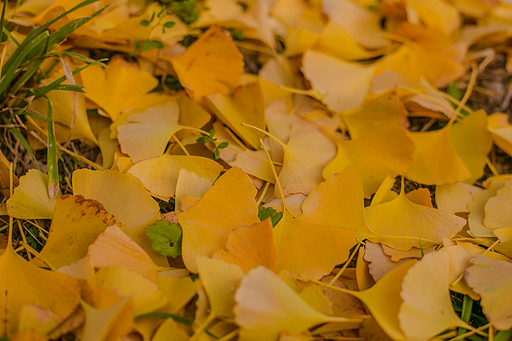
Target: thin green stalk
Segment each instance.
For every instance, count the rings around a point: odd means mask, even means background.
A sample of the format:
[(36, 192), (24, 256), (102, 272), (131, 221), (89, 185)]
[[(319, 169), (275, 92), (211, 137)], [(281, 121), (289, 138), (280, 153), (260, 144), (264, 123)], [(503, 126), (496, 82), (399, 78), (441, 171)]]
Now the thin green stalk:
[(50, 198), (54, 198), (59, 190), (59, 184), (58, 161), (58, 148), (55, 134), (54, 130), (53, 107), (52, 101), (47, 97), (47, 116), (48, 118), (47, 123), (48, 137), (47, 135), (48, 143), (47, 172), (48, 172), (48, 192)]
[[(461, 315), (461, 319), (468, 324), (472, 313), (473, 301), (473, 299), (467, 295), (464, 295), (463, 303), (462, 308)], [(465, 334), (468, 331), (464, 328), (459, 328), (458, 331), (458, 336)]]

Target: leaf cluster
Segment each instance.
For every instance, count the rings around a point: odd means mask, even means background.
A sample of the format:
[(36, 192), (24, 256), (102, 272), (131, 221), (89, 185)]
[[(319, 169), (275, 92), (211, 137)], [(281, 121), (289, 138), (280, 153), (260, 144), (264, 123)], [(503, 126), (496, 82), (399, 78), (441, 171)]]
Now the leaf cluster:
[[(215, 132), (214, 128), (209, 131), (209, 135), (201, 137), (196, 140), (196, 142), (204, 144), (207, 143), (215, 143), (218, 139), (214, 137), (215, 133)], [(228, 147), (229, 143), (224, 141), (220, 143), (215, 147), (213, 156), (212, 157), (213, 160), (217, 160), (220, 156), (220, 149), (223, 149)]]

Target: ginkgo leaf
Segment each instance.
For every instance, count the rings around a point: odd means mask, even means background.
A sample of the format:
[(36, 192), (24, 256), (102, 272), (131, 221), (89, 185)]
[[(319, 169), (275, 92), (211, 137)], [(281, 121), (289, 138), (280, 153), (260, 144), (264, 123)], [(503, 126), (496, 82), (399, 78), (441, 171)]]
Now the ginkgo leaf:
[(459, 27), (461, 19), (459, 13), (456, 8), (452, 5), (439, 0), (435, 0), (428, 3), (428, 5), (420, 0), (406, 0), (405, 5), (409, 16), (419, 21), (420, 21), (428, 27), (433, 27), (442, 29), (445, 33), (451, 33)]
[(507, 153), (507, 154), (512, 155), (512, 126), (509, 121), (509, 115), (504, 113), (495, 113), (488, 116), (488, 129), (492, 135), (492, 138), (494, 142), (499, 148)]
[(47, 241), (40, 253), (50, 264), (57, 268), (73, 263), (84, 257), (87, 253), (87, 249), (106, 228), (115, 224), (115, 220), (113, 216), (109, 214), (99, 202), (85, 199), (81, 196), (76, 196), (66, 195), (59, 198), (55, 207), (55, 211)]
[(179, 108), (175, 99), (171, 97), (168, 102), (160, 106), (148, 107), (142, 111), (133, 113), (126, 117), (126, 124), (122, 124), (117, 127), (119, 141), (122, 151), (130, 156), (131, 160), (135, 163), (145, 160), (158, 157), (163, 154), (170, 139), (176, 132), (184, 128), (184, 127), (178, 124), (179, 114)]
[[(442, 243), (444, 238), (450, 238), (460, 231), (465, 224), (466, 220), (457, 216), (429, 207), (414, 203), (407, 198), (403, 190), (395, 200), (377, 205), (367, 207), (365, 210), (366, 219), (371, 230), (378, 234), (384, 235), (416, 237), (422, 241), (421, 247), (427, 247), (435, 243)], [(390, 246), (396, 249), (406, 251), (413, 247), (420, 247), (419, 241), (414, 238), (378, 238), (379, 242)]]
[(196, 294), (201, 287), (201, 281), (191, 279), (191, 277), (173, 278), (166, 276), (160, 276), (156, 278), (156, 283), (161, 291), (167, 298), (169, 302), (165, 309), (171, 313), (176, 313), (182, 309)]
[(0, 288), (3, 298), (0, 302), (0, 329), (3, 335), (13, 339), (16, 335), (18, 330), (19, 315), (22, 307), (29, 304), (33, 304), (52, 313), (57, 318), (62, 321), (70, 315), (79, 303), (80, 297), (80, 288), (76, 280), (66, 275), (46, 270), (41, 269), (29, 263), (20, 256), (9, 246), (0, 256)]
[(184, 169), (210, 181), (215, 181), (221, 172), (223, 168), (220, 164), (208, 158), (197, 156), (186, 156), (165, 154), (157, 158), (142, 161), (130, 168), (127, 173), (133, 175), (143, 183), (145, 188), (154, 196), (166, 201), (175, 196), (177, 183), (180, 170)]
[(182, 252), (183, 261), (190, 272), (197, 272), (196, 257), (200, 255), (210, 256), (217, 250), (222, 248), (226, 245), (229, 233), (240, 226), (248, 226), (258, 222), (257, 205), (255, 199), (256, 191), (249, 177), (239, 168), (231, 168), (215, 182), (215, 183), (193, 207), (178, 215), (178, 220), (183, 229)]
[(107, 228), (103, 233), (99, 235), (95, 242), (89, 246), (87, 256), (89, 256), (94, 267), (98, 268), (107, 267), (123, 267), (127, 269), (138, 273), (145, 278), (155, 281), (158, 270), (158, 267), (143, 249), (122, 231), (116, 224)]
[(355, 166), (359, 173), (363, 187), (364, 196), (368, 197), (378, 189), (380, 185), (388, 175), (393, 177), (406, 171), (411, 163), (413, 152), (415, 147), (409, 136), (411, 135), (402, 128), (394, 126), (383, 126), (383, 127), (375, 129), (360, 137), (352, 140), (346, 140), (336, 139), (334, 140), (338, 149), (337, 155), (324, 169), (323, 174), (325, 178), (344, 169), (349, 165)]
[(233, 308), (235, 304), (234, 295), (235, 291), (244, 275), (240, 267), (235, 264), (228, 264), (222, 260), (209, 258), (204, 256), (198, 256), (196, 260), (197, 269), (202, 282), (208, 295), (212, 312), (211, 313), (218, 317), (222, 317), (233, 318)]
[[(284, 156), (283, 167), (279, 175), (279, 180), (281, 184), (284, 195), (300, 193), (306, 195), (310, 193), (323, 179), (322, 174), (324, 167), (335, 157), (335, 146), (330, 140), (318, 130), (308, 125), (297, 124), (292, 126), (290, 133), (290, 139), (287, 144), (283, 146), (284, 150)], [(280, 198), (280, 192), (276, 189), (273, 194)]]
[(406, 340), (425, 340), (433, 337), (447, 329), (458, 327), (473, 329), (469, 325), (461, 320), (454, 311), (450, 295), (449, 284), (465, 271), (462, 269), (458, 272), (454, 272), (450, 269), (460, 260), (466, 262), (467, 252), (461, 246), (450, 246), (426, 255), (409, 270), (403, 280), (401, 296), (403, 300), (399, 314), (400, 326), (403, 331)]
[(493, 229), (488, 228), (484, 225), (485, 213), (485, 206), (489, 199), (497, 195), (497, 191), (504, 187), (503, 181), (497, 180), (491, 180), (487, 186), (488, 188), (474, 195), (471, 202), (467, 205), (469, 213), (468, 218), (468, 223), (471, 234), (477, 237), (494, 237)]
[(467, 206), (472, 200), (474, 195), (481, 192), (482, 188), (461, 182), (457, 182), (457, 183), (441, 185), (436, 186), (435, 196), (437, 207), (441, 210), (453, 214), (457, 212), (468, 212)]
[(512, 227), (512, 220), (511, 216), (512, 210), (511, 206), (512, 204), (512, 179), (508, 179), (504, 181), (504, 187), (496, 191), (496, 195), (490, 198), (484, 206), (485, 217), (483, 223), (486, 228), (493, 229), (508, 227)]
[(302, 208), (303, 214), (298, 218), (306, 222), (352, 229), (357, 231), (356, 239), (361, 240), (365, 239), (374, 234), (369, 229), (365, 219), (364, 206), (364, 200), (361, 182), (358, 175), (357, 169), (353, 166), (347, 166), (345, 169), (338, 173), (332, 175), (314, 189), (303, 203)]
[[(142, 97), (158, 85), (158, 80), (149, 73), (145, 71), (138, 70), (136, 66), (125, 61), (121, 58), (114, 58), (107, 64), (109, 68), (104, 68), (98, 65), (93, 65), (80, 72), (80, 75), (87, 92), (85, 96), (102, 108), (113, 121), (117, 119), (123, 110), (136, 100)], [(137, 83), (137, 87), (132, 85)]]
[(509, 330), (512, 326), (512, 297), (509, 293), (509, 289), (512, 284), (512, 264), (506, 261), (493, 259), (479, 255), (471, 260), (472, 265), (466, 270), (465, 275), (466, 282), (482, 297), (481, 305), (484, 313), (490, 322), (499, 330)]
[(160, 325), (153, 336), (151, 340), (154, 341), (185, 341), (189, 339), (189, 335), (185, 331), (184, 329), (179, 327), (179, 324), (172, 319), (168, 318)]
[[(195, 196), (202, 197), (207, 190), (213, 185), (213, 181), (203, 177), (198, 176), (195, 172), (191, 172), (184, 168), (181, 168), (179, 172), (176, 184), (176, 189), (175, 202), (180, 203), (181, 199), (184, 195), (191, 195)], [(179, 204), (177, 204), (175, 208), (176, 213), (181, 213), (182, 211)]]
[(83, 330), (80, 334), (80, 340), (87, 341), (107, 341), (121, 337), (129, 333), (131, 329), (133, 312), (133, 307), (131, 303), (130, 297), (125, 297), (120, 299), (117, 303), (107, 308), (102, 309), (91, 306), (84, 301), (81, 302), (83, 308), (86, 316), (85, 322)]
[(324, 276), (330, 273), (335, 266), (344, 262), (348, 259), (350, 249), (356, 244), (356, 238), (357, 231), (349, 228), (339, 227), (334, 224), (325, 225), (321, 225), (317, 222), (307, 222), (293, 216), (285, 205), (283, 216), (278, 224), (274, 228), (274, 240), (276, 251), (276, 260), (273, 269), (277, 274), (283, 270), (287, 270), (293, 273), (302, 274), (315, 279), (319, 279)]
[(151, 198), (142, 184), (137, 178), (130, 174), (123, 174), (116, 171), (93, 171), (85, 169), (80, 169), (73, 172), (73, 193), (76, 195), (81, 195), (88, 199), (93, 199), (98, 201), (103, 204), (106, 210), (116, 218), (116, 222), (124, 227), (127, 235), (143, 248), (158, 265), (167, 266), (167, 259), (161, 256), (150, 247), (150, 241), (145, 232), (146, 228), (160, 218), (159, 206), (157, 202)]
[(462, 119), (457, 120), (449, 129), (449, 137), (452, 144), (458, 155), (462, 160), (471, 174), (470, 177), (464, 180), (465, 183), (472, 184), (484, 175), (484, 171), (487, 156), (491, 149), (492, 145), (492, 138), (490, 133), (487, 129), (487, 113), (483, 110), (478, 110), (467, 116)]
[(495, 236), (499, 239), (500, 243), (499, 244), (495, 246), (495, 250), (507, 256), (512, 258), (512, 227), (509, 227), (505, 228), (497, 229), (493, 231)]
[(458, 154), (450, 138), (450, 124), (444, 128), (436, 131), (420, 132), (412, 132), (408, 134), (416, 146), (413, 156), (412, 162), (406, 172), (407, 177), (422, 184), (433, 185), (439, 185), (461, 181), (470, 178), (472, 174), (465, 164), (463, 160)]
[(342, 119), (349, 131), (352, 140), (365, 135), (370, 131), (385, 125), (392, 125), (401, 127), (405, 129), (410, 125), (407, 119), (407, 112), (395, 93), (391, 92), (380, 95), (370, 101), (366, 101), (361, 107), (345, 111), (337, 115)]
[(124, 267), (107, 267), (98, 269), (96, 276), (96, 282), (98, 287), (103, 287), (114, 290), (121, 297), (130, 297), (133, 308), (133, 316), (151, 312), (159, 309), (166, 305), (167, 299), (159, 289), (155, 283), (143, 277), (139, 274)]
[(277, 340), (280, 333), (286, 331), (301, 332), (315, 325), (326, 322), (355, 323), (361, 322), (361, 319), (353, 318), (334, 317), (322, 314), (313, 308), (307, 303), (291, 288), (273, 272), (261, 266), (252, 270), (243, 278), (235, 295), (236, 305), (234, 309), (235, 321), (241, 328), (239, 335), (241, 341), (258, 340)]
[(271, 219), (266, 219), (250, 226), (242, 226), (230, 233), (225, 247), (228, 250), (220, 249), (213, 253), (213, 258), (224, 260), (227, 263), (239, 265), (244, 273), (248, 273), (250, 269), (254, 268), (261, 265), (271, 269), (274, 264), (276, 255), (272, 227)]
[[(374, 71), (374, 67), (363, 66), (353, 63), (349, 63), (322, 53), (309, 50), (304, 55), (302, 63), (302, 71), (307, 79), (311, 82), (313, 88), (323, 96), (322, 101), (330, 109), (335, 112), (339, 112), (358, 107), (363, 104), (365, 97), (369, 91), (371, 79)], [(339, 81), (343, 78), (343, 82)]]
[(243, 127), (242, 123), (249, 124), (261, 129), (265, 129), (265, 112), (263, 95), (259, 83), (255, 82), (240, 86), (233, 90), (232, 95), (214, 94), (210, 95), (206, 101), (208, 106), (222, 122), (230, 128), (246, 142), (251, 148), (258, 149), (260, 145), (259, 140), (265, 135), (258, 131), (247, 127)]
[(33, 169), (28, 171), (25, 175), (20, 177), (19, 182), (19, 186), (14, 189), (14, 194), (7, 201), (7, 211), (10, 216), (21, 219), (51, 219), (53, 216), (56, 203), (61, 194), (59, 190), (58, 194), (54, 198), (50, 198), (48, 192), (48, 176), (37, 169)]
[(243, 72), (243, 57), (237, 48), (228, 32), (216, 26), (213, 26), (207, 31), (185, 51), (182, 55), (172, 58), (172, 65), (181, 83), (193, 99), (200, 99), (204, 96), (216, 93), (228, 93), (231, 88), (238, 82)]

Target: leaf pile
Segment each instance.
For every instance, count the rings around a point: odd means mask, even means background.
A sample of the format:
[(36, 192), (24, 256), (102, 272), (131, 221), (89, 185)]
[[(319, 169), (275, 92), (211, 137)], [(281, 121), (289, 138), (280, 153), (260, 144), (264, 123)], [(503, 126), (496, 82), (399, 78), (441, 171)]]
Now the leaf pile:
[[(512, 155), (512, 127), (508, 113), (471, 109), (472, 93), (493, 93), (479, 86), (478, 76), (496, 55), (507, 56), (506, 71), (512, 72), (511, 45), (512, 5), (511, 1), (459, 0), (288, 0), (42, 1), (3, 2), (0, 97), (5, 132), (0, 157), (0, 180), (2, 188), (0, 247), (0, 338), (10, 340), (270, 340), (509, 340), (512, 336), (512, 174), (497, 173), (494, 155)], [(75, 146), (97, 150), (94, 160)]]

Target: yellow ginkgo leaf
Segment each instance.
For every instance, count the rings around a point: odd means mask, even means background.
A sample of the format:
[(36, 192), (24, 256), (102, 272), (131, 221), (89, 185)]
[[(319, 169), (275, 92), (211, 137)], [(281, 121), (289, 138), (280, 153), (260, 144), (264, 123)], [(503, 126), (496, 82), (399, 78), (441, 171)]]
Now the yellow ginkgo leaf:
[(409, 200), (402, 189), (399, 196), (394, 200), (377, 205), (365, 208), (366, 219), (371, 230), (378, 234), (392, 236), (396, 236), (417, 237), (415, 238), (379, 238), (378, 241), (399, 250), (406, 251), (414, 246), (420, 248), (419, 239), (421, 239), (421, 247), (427, 247), (435, 243), (442, 243), (444, 238), (450, 238), (460, 231), (465, 224), (466, 220), (457, 216), (429, 207), (417, 204)]
[(302, 206), (303, 214), (298, 218), (306, 222), (352, 229), (357, 231), (356, 239), (361, 240), (365, 239), (375, 234), (369, 230), (365, 219), (364, 206), (364, 200), (361, 182), (358, 175), (357, 169), (353, 166), (347, 166), (343, 171), (334, 174), (315, 188), (304, 202)]
[[(299, 193), (307, 195), (323, 180), (322, 172), (327, 164), (333, 159), (336, 154), (334, 143), (318, 130), (308, 125), (297, 124), (292, 126), (290, 133), (290, 138), (287, 145), (282, 145), (284, 152), (284, 157), (283, 166), (279, 175), (279, 180), (281, 184), (284, 195), (294, 194)], [(276, 197), (280, 197), (280, 193), (276, 188), (274, 193)]]
[(125, 297), (120, 299), (117, 303), (107, 308), (102, 309), (91, 306), (84, 301), (81, 302), (83, 308), (85, 312), (85, 323), (82, 330), (79, 334), (80, 340), (87, 341), (108, 341), (118, 339), (130, 332), (133, 321), (133, 307), (131, 303), (130, 297)]
[(240, 168), (232, 168), (222, 175), (196, 204), (186, 211), (178, 215), (179, 223), (183, 229), (182, 250), (182, 256), (187, 269), (192, 272), (197, 272), (196, 259), (199, 255), (211, 256), (217, 250), (223, 248), (227, 244), (229, 232), (242, 226), (248, 226), (258, 222), (257, 205), (255, 199), (256, 191), (250, 178)]
[[(157, 79), (147, 72), (138, 70), (136, 66), (125, 61), (121, 58), (114, 58), (107, 64), (109, 68), (104, 68), (98, 65), (93, 65), (87, 68), (80, 73), (83, 83), (86, 89), (86, 97), (95, 103), (104, 110), (109, 117), (114, 121), (118, 118), (122, 111), (135, 101), (143, 96), (156, 87), (158, 83)], [(137, 87), (132, 85), (137, 83)]]
[(169, 302), (165, 309), (171, 313), (176, 313), (184, 307), (197, 293), (201, 286), (201, 281), (194, 281), (189, 276), (181, 278), (173, 278), (166, 276), (159, 276), (156, 280), (158, 287), (167, 298)]
[(276, 260), (273, 269), (277, 274), (283, 270), (287, 270), (297, 274), (302, 274), (315, 279), (319, 279), (324, 276), (330, 273), (335, 266), (344, 262), (348, 259), (350, 249), (356, 244), (356, 238), (357, 231), (349, 228), (339, 227), (334, 224), (325, 225), (321, 225), (317, 222), (307, 222), (293, 216), (286, 206), (285, 206), (282, 218), (274, 228), (274, 237), (276, 252)]
[(235, 86), (239, 80), (243, 72), (243, 56), (238, 50), (229, 33), (216, 26), (212, 26), (181, 55), (173, 58), (172, 63), (174, 69), (181, 83), (192, 98), (197, 99), (216, 93), (228, 93), (231, 87)]
[(351, 140), (334, 139), (338, 149), (336, 157), (326, 166), (323, 172), (324, 177), (326, 178), (335, 173), (340, 172), (349, 165), (355, 166), (359, 173), (363, 187), (364, 196), (368, 197), (377, 190), (387, 176), (395, 176), (401, 174), (406, 171), (411, 162), (414, 149), (414, 145), (410, 138), (408, 133), (402, 128), (395, 126), (384, 126), (371, 131), (358, 138)]
[(481, 303), (484, 313), (489, 321), (499, 330), (509, 330), (512, 326), (512, 297), (509, 293), (509, 289), (512, 284), (512, 264), (506, 261), (493, 259), (479, 255), (471, 260), (472, 265), (465, 272), (465, 277), (466, 281), (471, 288), (481, 295), (482, 299)]
[(484, 175), (484, 171), (487, 156), (491, 149), (492, 145), (492, 138), (491, 134), (487, 129), (487, 113), (483, 110), (478, 110), (462, 119), (458, 119), (449, 129), (449, 137), (452, 144), (458, 155), (462, 160), (472, 175), (463, 182), (472, 184)]
[(457, 182), (457, 183), (441, 185), (436, 186), (435, 196), (437, 207), (441, 210), (453, 214), (460, 212), (468, 212), (467, 206), (472, 200), (474, 195), (483, 191), (480, 187), (475, 186), (461, 182)]
[(223, 168), (220, 164), (208, 158), (197, 156), (186, 156), (165, 154), (157, 158), (142, 161), (130, 168), (127, 173), (132, 175), (141, 181), (146, 189), (154, 196), (166, 201), (175, 196), (177, 183), (180, 170), (184, 169), (210, 181), (214, 182), (221, 172)]
[(414, 143), (415, 149), (411, 163), (406, 173), (407, 177), (422, 184), (433, 185), (439, 185), (461, 181), (470, 178), (472, 174), (465, 164), (452, 143), (450, 137), (450, 131), (451, 123), (442, 129), (436, 131), (420, 132), (412, 132), (408, 134)]
[(168, 318), (160, 325), (153, 336), (151, 340), (154, 341), (185, 341), (189, 339), (189, 335), (185, 331), (183, 328), (180, 328), (179, 324), (172, 319)]
[(85, 169), (80, 169), (73, 172), (73, 193), (76, 195), (81, 195), (88, 199), (93, 199), (98, 201), (104, 205), (105, 209), (115, 217), (117, 223), (123, 226), (127, 235), (143, 248), (158, 265), (168, 266), (167, 258), (160, 255), (150, 247), (151, 243), (145, 232), (147, 227), (155, 222), (160, 217), (159, 206), (157, 202), (151, 198), (142, 184), (137, 178), (130, 174), (123, 174), (116, 171), (93, 171)]
[(108, 289), (112, 289), (122, 297), (130, 297), (133, 308), (133, 316), (155, 311), (165, 306), (167, 302), (167, 298), (163, 294), (155, 283), (143, 277), (139, 274), (122, 267), (110, 267), (108, 268), (100, 268), (96, 274), (96, 281), (97, 287), (104, 287)]
[(264, 98), (258, 81), (244, 85), (239, 86), (233, 91), (231, 95), (213, 94), (209, 96), (206, 102), (208, 106), (222, 122), (230, 128), (244, 140), (251, 148), (258, 149), (260, 146), (259, 139), (264, 137), (263, 133), (247, 127), (243, 127), (242, 123), (249, 124), (261, 129), (265, 129), (265, 115)]
[[(199, 197), (202, 197), (207, 190), (213, 185), (213, 181), (199, 176), (195, 173), (182, 168), (179, 172), (176, 184), (176, 189), (175, 202), (180, 203), (183, 196), (187, 195), (191, 195)], [(178, 214), (182, 212), (180, 206), (182, 205), (179, 204), (175, 205), (175, 210)]]
[(491, 132), (494, 143), (502, 150), (506, 152), (507, 154), (512, 155), (512, 126), (509, 121), (509, 115), (504, 113), (495, 113), (488, 116), (488, 130)]
[(335, 317), (322, 314), (313, 308), (307, 303), (291, 288), (273, 272), (261, 266), (250, 271), (242, 280), (238, 289), (235, 294), (236, 305), (234, 309), (235, 321), (241, 328), (239, 335), (241, 341), (262, 340), (278, 340), (279, 334), (284, 331), (299, 332), (304, 331), (313, 326), (324, 322), (357, 323), (362, 319), (352, 318)]
[(107, 267), (124, 267), (127, 269), (138, 273), (145, 278), (155, 281), (158, 270), (158, 267), (143, 249), (122, 231), (116, 224), (107, 228), (103, 233), (99, 235), (95, 242), (89, 246), (87, 256), (89, 256), (94, 267), (98, 268)]
[(179, 114), (179, 108), (175, 98), (169, 97), (168, 101), (159, 106), (147, 107), (142, 111), (133, 113), (126, 117), (126, 124), (122, 124), (117, 127), (118, 134), (117, 134), (122, 151), (130, 156), (131, 160), (135, 163), (145, 160), (158, 157), (163, 154), (170, 139), (175, 133), (185, 127), (178, 124)]
[(343, 120), (349, 131), (352, 140), (365, 135), (370, 131), (385, 125), (390, 125), (399, 126), (406, 129), (409, 125), (407, 118), (407, 112), (395, 92), (386, 92), (371, 100), (364, 103), (361, 107), (347, 110), (337, 115)]
[(472, 201), (468, 203), (467, 207), (469, 212), (468, 219), (469, 230), (471, 234), (477, 237), (494, 237), (493, 229), (489, 228), (484, 225), (485, 213), (485, 208), (487, 203), (489, 199), (497, 195), (498, 190), (500, 190), (504, 185), (503, 181), (497, 180), (491, 180), (487, 185), (487, 189), (475, 194), (472, 199)]
[[(443, 32), (450, 33), (459, 28), (461, 19), (458, 10), (452, 5), (440, 0), (434, 0), (429, 2), (428, 4), (420, 0), (406, 0), (405, 4), (409, 20), (413, 19), (429, 27), (435, 27), (443, 30)], [(417, 22), (412, 22), (413, 24), (417, 24)]]
[(21, 219), (51, 219), (53, 216), (56, 203), (58, 199), (61, 195), (59, 190), (58, 194), (54, 198), (50, 198), (48, 192), (48, 176), (37, 169), (32, 169), (19, 179), (19, 186), (15, 188), (13, 196), (7, 200), (7, 211), (10, 216)]
[(438, 251), (427, 254), (409, 270), (403, 280), (401, 296), (403, 300), (399, 314), (400, 326), (403, 331), (406, 340), (425, 340), (433, 337), (447, 329), (457, 327), (472, 329), (469, 325), (461, 320), (454, 311), (449, 288), (450, 283), (463, 273), (464, 269), (457, 273), (452, 271), (452, 263), (456, 263), (461, 259), (467, 258), (467, 252), (461, 246), (449, 246)]
[(269, 218), (263, 221), (249, 226), (243, 226), (233, 231), (229, 234), (226, 246), (227, 251), (223, 249), (219, 249), (213, 254), (213, 258), (221, 259), (228, 263), (239, 265), (244, 273), (248, 273), (250, 269), (254, 268), (261, 265), (270, 268), (274, 265), (276, 254), (273, 235), (272, 224)]
[(76, 280), (66, 275), (46, 270), (41, 269), (29, 263), (16, 253), (11, 247), (8, 247), (0, 256), (0, 288), (3, 297), (0, 303), (0, 329), (4, 335), (10, 338), (14, 338), (18, 332), (19, 315), (23, 306), (30, 304), (34, 304), (43, 309), (52, 313), (54, 317), (62, 321), (69, 316), (78, 305), (80, 298), (80, 288)]
[(504, 187), (496, 191), (496, 195), (490, 198), (485, 205), (484, 210), (485, 213), (484, 224), (486, 228), (493, 229), (508, 227), (512, 227), (512, 179), (508, 179), (504, 181)]
[(55, 207), (55, 213), (50, 228), (50, 232), (46, 243), (40, 253), (50, 264), (57, 268), (73, 263), (84, 257), (87, 253), (87, 249), (106, 228), (115, 224), (115, 220), (113, 216), (108, 213), (98, 201), (84, 199), (82, 196), (76, 196), (66, 195), (59, 198)]
[(507, 227), (505, 228), (497, 229), (493, 231), (495, 235), (499, 239), (500, 243), (496, 245), (494, 249), (502, 254), (508, 256), (506, 257), (512, 258), (512, 227)]
[(244, 275), (240, 267), (235, 264), (228, 264), (222, 260), (209, 258), (205, 256), (198, 256), (196, 260), (197, 269), (202, 282), (208, 295), (212, 314), (217, 317), (233, 318), (233, 308), (235, 304), (234, 297), (235, 291)]
[[(302, 63), (302, 70), (305, 76), (311, 83), (313, 88), (323, 96), (322, 101), (330, 109), (335, 112), (339, 112), (350, 109), (356, 108), (363, 104), (365, 97), (369, 91), (371, 79), (374, 71), (374, 67), (363, 66), (353, 63), (349, 63), (322, 53), (309, 50), (304, 55)], [(343, 82), (339, 81), (343, 78)]]

